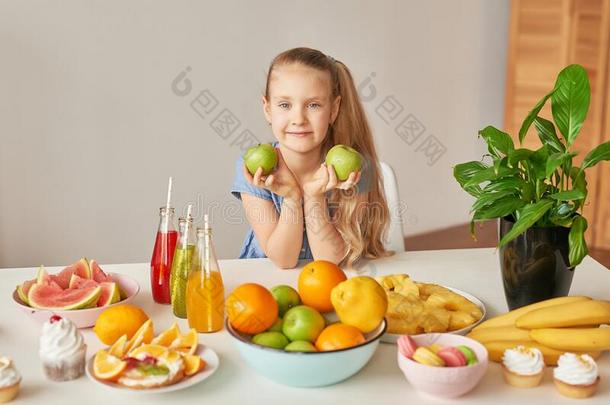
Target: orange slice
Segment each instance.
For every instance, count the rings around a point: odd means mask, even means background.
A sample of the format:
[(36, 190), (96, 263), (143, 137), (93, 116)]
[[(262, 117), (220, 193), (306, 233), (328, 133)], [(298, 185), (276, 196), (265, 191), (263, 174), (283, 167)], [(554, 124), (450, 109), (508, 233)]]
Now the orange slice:
[(170, 348), (175, 350), (183, 354), (188, 354), (192, 355), (196, 352), (198, 345), (198, 335), (195, 329), (193, 327), (186, 335), (182, 335), (171, 344)]
[(127, 335), (122, 335), (108, 350), (108, 354), (116, 357), (121, 358), (125, 355), (125, 351), (127, 340)]
[(200, 357), (195, 355), (184, 355), (183, 360), (185, 365), (185, 369), (184, 371), (186, 376), (190, 376), (195, 374), (204, 369), (206, 364), (204, 360)]
[(154, 338), (152, 339), (151, 343), (167, 347), (170, 347), (171, 343), (176, 339), (181, 336), (179, 328), (176, 322), (172, 326)]
[(162, 356), (167, 355), (169, 349), (163, 346), (152, 344), (143, 344), (138, 347), (134, 349), (129, 353), (131, 357), (135, 357), (143, 353), (151, 357), (158, 358)]
[(134, 349), (138, 347), (144, 343), (150, 343), (153, 337), (153, 328), (152, 321), (149, 319), (143, 324), (141, 326), (134, 335), (129, 341), (126, 345), (125, 350), (126, 353), (130, 353)]
[(109, 355), (105, 350), (101, 350), (96, 353), (93, 366), (93, 372), (95, 377), (102, 380), (113, 381), (117, 380), (123, 372), (127, 366), (127, 362), (123, 361), (115, 356)]

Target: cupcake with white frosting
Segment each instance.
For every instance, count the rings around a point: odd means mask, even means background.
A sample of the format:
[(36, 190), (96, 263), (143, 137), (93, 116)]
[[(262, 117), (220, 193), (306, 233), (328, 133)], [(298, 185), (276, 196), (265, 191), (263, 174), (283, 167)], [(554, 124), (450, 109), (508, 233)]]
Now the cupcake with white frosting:
[(70, 320), (54, 315), (43, 326), (43, 330), (40, 339), (40, 348), (39, 353), (43, 366), (44, 372), (49, 379), (55, 381), (63, 381), (72, 380), (78, 378), (84, 374), (86, 357), (86, 346), (82, 335)]
[(558, 359), (558, 366), (553, 370), (554, 382), (559, 392), (563, 395), (572, 398), (587, 398), (595, 394), (600, 380), (597, 364), (590, 356), (585, 354), (579, 355), (572, 353), (565, 353)]
[(7, 357), (0, 356), (0, 403), (5, 403), (14, 399), (18, 394), (20, 387), (21, 377), (19, 373), (15, 368), (13, 362)]
[(541, 351), (535, 348), (529, 348), (522, 346), (518, 346), (514, 348), (505, 350), (502, 360), (503, 366), (503, 373), (505, 381), (510, 385), (520, 388), (530, 388), (538, 386), (543, 379), (545, 363)]

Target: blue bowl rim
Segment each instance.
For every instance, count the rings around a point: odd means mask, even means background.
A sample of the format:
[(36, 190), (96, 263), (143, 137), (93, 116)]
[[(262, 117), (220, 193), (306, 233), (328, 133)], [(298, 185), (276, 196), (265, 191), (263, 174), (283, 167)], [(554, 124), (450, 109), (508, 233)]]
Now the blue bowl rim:
[(351, 350), (365, 346), (378, 340), (383, 336), (387, 329), (387, 320), (384, 318), (382, 322), (383, 325), (377, 334), (364, 342), (355, 346), (328, 351), (304, 352), (290, 351), (259, 345), (252, 342), (243, 337), (240, 333), (234, 330), (230, 323), (228, 317), (225, 321), (225, 325), (227, 330), (232, 337), (250, 346), (260, 349), (280, 353), (299, 355), (320, 355), (334, 353)]

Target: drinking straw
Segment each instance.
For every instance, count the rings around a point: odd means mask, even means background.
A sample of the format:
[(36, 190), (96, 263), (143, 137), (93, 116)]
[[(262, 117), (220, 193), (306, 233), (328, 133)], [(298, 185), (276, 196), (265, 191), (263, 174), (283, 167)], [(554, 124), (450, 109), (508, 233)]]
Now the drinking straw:
[(204, 213), (204, 218), (205, 240), (205, 246), (206, 248), (204, 254), (204, 271), (207, 279), (209, 279), (210, 271), (210, 253), (209, 251), (211, 243), (210, 242), (210, 234), (209, 215)]
[(167, 195), (166, 206), (167, 213), (169, 213), (171, 198), (171, 196), (173, 179), (171, 176), (169, 178)]

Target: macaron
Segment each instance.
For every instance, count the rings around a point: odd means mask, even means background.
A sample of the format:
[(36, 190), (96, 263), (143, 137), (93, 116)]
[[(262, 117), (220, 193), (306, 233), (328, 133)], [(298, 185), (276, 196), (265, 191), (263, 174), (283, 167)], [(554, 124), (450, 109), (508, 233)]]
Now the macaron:
[(468, 366), (473, 365), (478, 363), (478, 359), (474, 351), (468, 347), (463, 345), (458, 345), (460, 346), (455, 347), (463, 354), (466, 359), (467, 364)]
[(467, 365), (467, 361), (465, 355), (461, 351), (454, 347), (445, 347), (436, 352), (436, 353), (445, 363), (448, 367), (459, 367)]
[(432, 352), (437, 353), (444, 347), (439, 344), (435, 343), (428, 346), (428, 347)]
[(408, 335), (402, 335), (397, 341), (398, 348), (400, 353), (407, 358), (412, 359), (414, 353), (418, 347), (414, 340)]
[(442, 358), (426, 347), (418, 347), (413, 355), (413, 359), (419, 363), (425, 365), (437, 367), (444, 367), (445, 364)]

